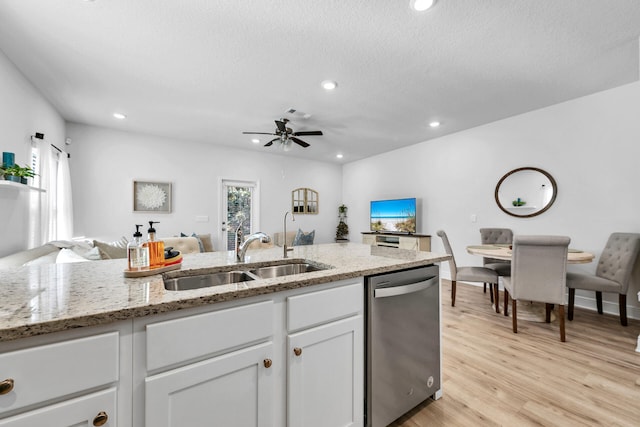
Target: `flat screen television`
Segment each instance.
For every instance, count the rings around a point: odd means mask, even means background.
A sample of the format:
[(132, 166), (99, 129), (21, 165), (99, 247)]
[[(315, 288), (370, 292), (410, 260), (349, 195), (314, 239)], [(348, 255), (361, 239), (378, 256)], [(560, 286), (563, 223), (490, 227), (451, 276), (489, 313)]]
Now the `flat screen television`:
[(404, 199), (382, 200), (370, 202), (370, 230), (376, 232), (409, 233), (416, 233), (416, 198), (406, 198)]

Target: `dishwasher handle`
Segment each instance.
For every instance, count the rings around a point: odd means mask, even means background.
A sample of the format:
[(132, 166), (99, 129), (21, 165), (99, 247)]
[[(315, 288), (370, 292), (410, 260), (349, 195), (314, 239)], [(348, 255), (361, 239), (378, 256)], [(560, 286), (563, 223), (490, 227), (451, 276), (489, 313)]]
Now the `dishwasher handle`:
[(374, 289), (374, 298), (378, 298), (391, 297), (409, 294), (422, 291), (427, 289), (437, 284), (438, 282), (438, 276), (435, 276), (427, 280), (413, 283), (411, 283), (406, 285), (394, 286), (382, 288), (378, 288)]

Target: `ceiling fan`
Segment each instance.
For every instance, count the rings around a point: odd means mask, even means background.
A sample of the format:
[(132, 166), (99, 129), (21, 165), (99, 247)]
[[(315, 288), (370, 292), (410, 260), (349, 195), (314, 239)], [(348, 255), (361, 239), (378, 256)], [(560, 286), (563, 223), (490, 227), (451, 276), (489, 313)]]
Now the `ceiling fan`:
[(305, 148), (311, 145), (297, 137), (300, 136), (323, 135), (322, 131), (305, 131), (295, 132), (290, 128), (285, 126), (290, 120), (283, 118), (279, 120), (275, 120), (276, 128), (275, 133), (255, 132), (243, 132), (243, 134), (252, 134), (273, 135), (278, 136), (264, 145), (266, 147), (271, 146), (276, 141), (280, 141), (286, 151), (291, 148), (291, 141)]

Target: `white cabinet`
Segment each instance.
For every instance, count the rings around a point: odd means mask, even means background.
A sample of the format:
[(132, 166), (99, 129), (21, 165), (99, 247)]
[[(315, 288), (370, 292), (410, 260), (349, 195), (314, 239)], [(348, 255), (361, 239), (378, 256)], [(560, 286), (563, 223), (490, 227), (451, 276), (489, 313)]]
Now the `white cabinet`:
[(131, 412), (131, 397), (130, 382), (120, 380), (124, 377), (131, 378), (131, 348), (125, 336), (130, 329), (123, 324), (119, 323), (104, 327), (86, 328), (0, 343), (0, 427), (29, 427), (38, 425), (67, 426), (130, 426)]
[(73, 399), (5, 419), (0, 420), (0, 427), (22, 427), (45, 426), (67, 427), (84, 426), (94, 426), (113, 427), (117, 425), (116, 418), (116, 389), (112, 388), (107, 390)]
[(431, 251), (431, 235), (409, 234), (386, 233), (366, 232), (362, 232), (362, 243), (367, 245), (388, 247), (420, 251)]
[(218, 426), (268, 427), (273, 426), (273, 361), (274, 301), (263, 301), (148, 324), (145, 326), (146, 376), (144, 380), (144, 425), (153, 427)]
[(363, 316), (355, 316), (340, 321), (334, 322), (290, 335), (288, 339), (288, 427), (362, 426), (363, 421)]
[(357, 278), (344, 281), (291, 290), (134, 320), (134, 408), (133, 425), (150, 427), (221, 426), (230, 427), (363, 426), (363, 278)]
[(362, 314), (363, 300), (363, 288), (360, 283), (291, 297), (288, 302), (288, 326), (290, 333), (287, 340), (287, 361), (288, 367), (287, 378), (287, 418), (289, 427), (363, 426), (363, 318)]
[(145, 406), (146, 426), (162, 427), (203, 426), (232, 426), (255, 427), (272, 426), (272, 394), (273, 372), (271, 359), (273, 350), (271, 342), (236, 351), (147, 378), (145, 386), (146, 396)]

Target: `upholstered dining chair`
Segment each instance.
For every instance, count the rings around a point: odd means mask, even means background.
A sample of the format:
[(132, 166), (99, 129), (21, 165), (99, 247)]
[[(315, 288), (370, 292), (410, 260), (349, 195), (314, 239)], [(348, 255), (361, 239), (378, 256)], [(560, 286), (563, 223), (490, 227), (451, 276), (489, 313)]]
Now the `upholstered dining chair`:
[(438, 230), (437, 234), (442, 240), (446, 253), (452, 256), (448, 262), (450, 270), (451, 280), (452, 285), (451, 292), (451, 305), (455, 307), (456, 289), (456, 285), (457, 281), (480, 282), (492, 284), (495, 291), (495, 302), (496, 312), (499, 312), (498, 297), (498, 275), (495, 270), (483, 267), (475, 266), (470, 266), (458, 267), (456, 264), (454, 255), (446, 233), (442, 230)]
[[(503, 244), (508, 245), (512, 244), (513, 236), (512, 230), (508, 228), (480, 228), (481, 242), (483, 244)], [(483, 259), (483, 266), (495, 270), (499, 276), (509, 276), (511, 272), (511, 261), (485, 257)], [(490, 286), (491, 302), (493, 302), (494, 296), (491, 283)], [(486, 293), (487, 283), (484, 283), (484, 291)]]
[(549, 323), (552, 306), (557, 303), (561, 342), (565, 342), (565, 316), (564, 309), (566, 290), (566, 272), (568, 249), (570, 238), (565, 236), (521, 236), (515, 235), (513, 241), (511, 272), (510, 277), (503, 277), (503, 284), (505, 288), (504, 303), (504, 314), (508, 317), (508, 300), (510, 295), (512, 299), (512, 322), (513, 332), (517, 334), (517, 300), (541, 302), (546, 304), (546, 322)]
[(611, 234), (599, 259), (595, 275), (591, 275), (569, 272), (567, 276), (567, 285), (569, 289), (568, 310), (568, 319), (573, 320), (576, 289), (595, 291), (598, 314), (603, 314), (602, 303), (602, 292), (618, 293), (619, 297), (619, 309), (621, 325), (627, 326), (626, 297), (631, 277), (640, 249), (640, 234), (634, 233), (623, 233), (617, 232)]

